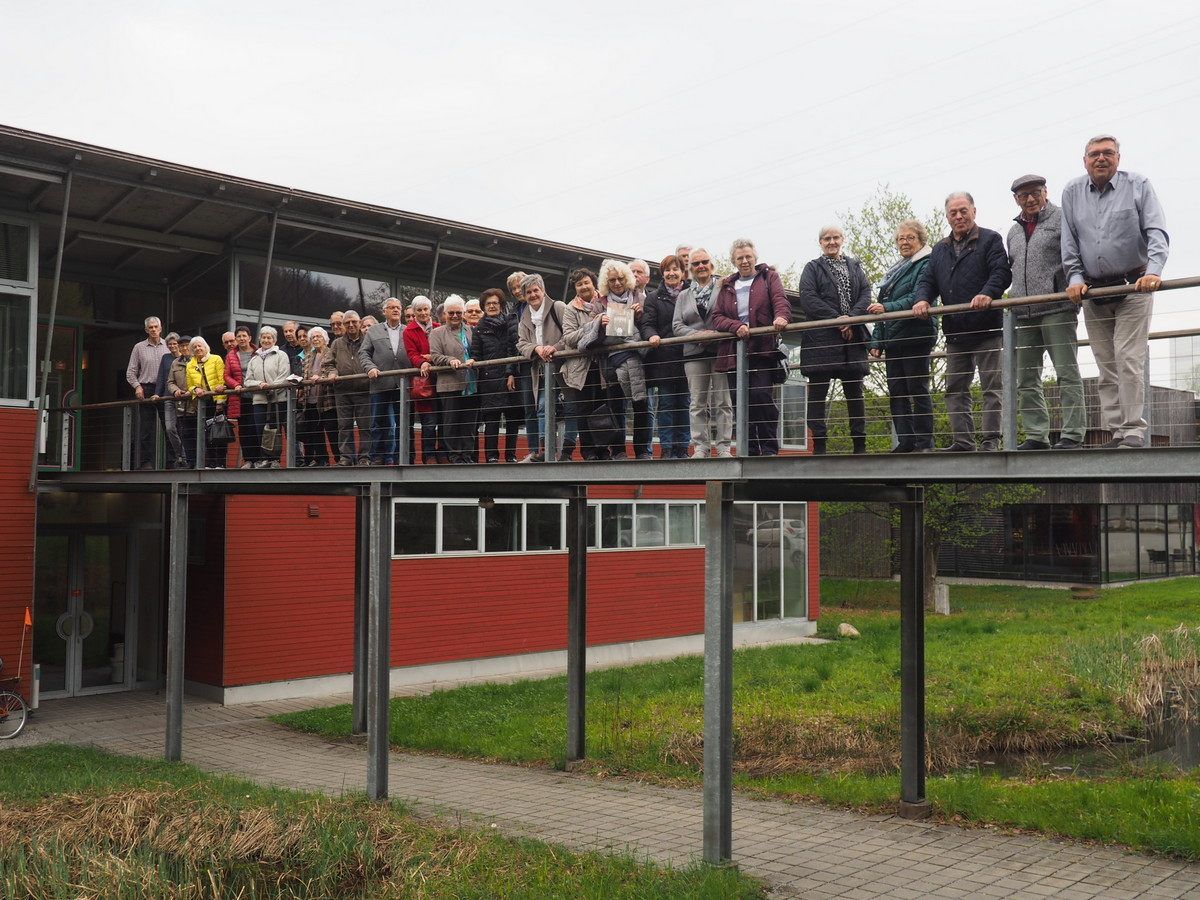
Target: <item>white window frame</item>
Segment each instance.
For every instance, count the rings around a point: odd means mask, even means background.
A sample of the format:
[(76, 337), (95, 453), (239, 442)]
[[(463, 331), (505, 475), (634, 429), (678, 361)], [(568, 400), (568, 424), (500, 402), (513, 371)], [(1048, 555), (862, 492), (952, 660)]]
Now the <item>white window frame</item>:
[[(797, 619), (808, 620), (808, 602), (809, 532), (808, 503), (804, 501), (739, 501), (739, 505), (749, 506), (751, 510), (752, 536), (752, 560), (751, 581), (754, 593), (753, 606), (753, 622), (774, 621), (788, 619)], [(780, 522), (779, 559), (780, 572), (779, 615), (765, 618), (759, 616), (759, 583), (758, 511), (761, 506), (775, 507), (777, 511), (776, 521)], [(784, 554), (784, 542), (782, 532), (782, 506), (798, 504), (803, 508), (804, 534), (804, 555), (805, 563), (802, 579), (804, 597), (803, 602), (804, 616), (785, 616), (786, 573), (789, 566)]]
[[(435, 504), (434, 526), (435, 546), (433, 553), (403, 554), (396, 552), (394, 526), (392, 534), (391, 558), (400, 560), (448, 557), (461, 558), (492, 558), (522, 555), (548, 555), (563, 554), (567, 553), (566, 502), (557, 500), (509, 498), (496, 497), (495, 504), (517, 504), (521, 506), (521, 548), (517, 550), (492, 552), (486, 551), (483, 507), (460, 498), (393, 498), (393, 509), (400, 505)], [(561, 508), (559, 542), (562, 549), (550, 550), (526, 550), (528, 525), (527, 508), (531, 505), (553, 505)], [(469, 551), (444, 551), (444, 510), (445, 506), (476, 506), (477, 549)]]
[[(588, 547), (588, 553), (630, 552), (635, 550), (644, 552), (670, 550), (703, 548), (703, 544), (699, 542), (699, 523), (705, 500), (687, 500), (646, 498), (641, 500), (616, 498), (590, 499), (588, 503), (597, 543)], [(615, 504), (632, 506), (631, 531), (631, 547), (600, 547), (601, 525), (601, 506)], [(639, 505), (665, 505), (664, 532), (664, 544), (642, 548), (637, 545), (637, 530), (636, 525)], [(689, 544), (670, 544), (670, 509), (671, 505), (693, 505), (696, 509), (693, 525), (693, 542)]]
[(0, 278), (0, 292), (26, 297), (29, 305), (27, 344), (29, 355), (25, 398), (0, 398), (0, 408), (29, 408), (35, 404), (38, 387), (38, 374), (41, 364), (37, 351), (39, 254), (39, 231), (37, 221), (31, 217), (0, 211), (0, 222), (26, 227), (29, 231), (28, 266), (29, 279), (24, 282)]

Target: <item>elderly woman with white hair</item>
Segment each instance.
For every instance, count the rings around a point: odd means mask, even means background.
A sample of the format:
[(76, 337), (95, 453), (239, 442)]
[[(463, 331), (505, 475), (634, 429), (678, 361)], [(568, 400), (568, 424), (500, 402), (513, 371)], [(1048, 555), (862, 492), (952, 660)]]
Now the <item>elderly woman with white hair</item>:
[(291, 359), (277, 344), (278, 332), (271, 326), (262, 326), (258, 336), (258, 345), (245, 370), (243, 386), (248, 393), (252, 390), (250, 407), (254, 433), (259, 436), (260, 446), (254, 468), (278, 468), (285, 417), (286, 390), (281, 388), (286, 385), (291, 374)]
[[(611, 347), (639, 339), (637, 323), (641, 316), (642, 300), (636, 287), (637, 277), (627, 264), (607, 258), (602, 263), (599, 274), (600, 302), (605, 306), (608, 319), (603, 335), (604, 343)], [(651, 428), (645, 372), (641, 350), (617, 350), (611, 351), (604, 363), (605, 381), (619, 384), (625, 402), (632, 405), (634, 414), (633, 445), (635, 455), (640, 459), (651, 458)], [(620, 423), (625, 421), (623, 403), (622, 409), (614, 410)], [(614, 454), (614, 458), (625, 458), (625, 452), (623, 447)], [(628, 320), (628, 327), (617, 324), (621, 318)]]
[[(194, 336), (189, 343), (191, 355), (186, 367), (186, 382), (189, 393), (194, 396), (189, 400), (187, 421), (191, 423), (188, 433), (194, 446), (196, 423), (196, 396), (224, 388), (224, 364), (220, 355), (212, 353), (204, 337)], [(226, 444), (207, 440), (205, 447), (205, 468), (223, 468)], [(225, 394), (216, 394), (207, 408), (206, 419), (225, 414)]]
[(332, 385), (322, 382), (321, 371), (332, 357), (328, 332), (323, 327), (315, 326), (308, 333), (309, 346), (305, 353), (302, 375), (305, 381), (315, 381), (305, 386), (300, 393), (301, 413), (298, 423), (298, 431), (305, 448), (305, 458), (301, 465), (312, 467), (330, 465), (330, 447), (337, 448), (337, 420)]
[[(866, 425), (863, 382), (868, 370), (867, 348), (870, 332), (863, 323), (806, 330), (801, 333), (801, 371), (808, 380), (807, 420), (814, 454), (825, 454), (827, 438), (826, 401), (831, 381), (840, 379), (846, 401), (853, 452), (858, 455), (866, 452)], [(807, 320), (837, 320), (866, 314), (871, 301), (871, 285), (860, 263), (842, 252), (844, 233), (836, 226), (826, 226), (818, 232), (822, 255), (806, 264), (799, 283), (800, 304)]]
[[(780, 277), (774, 268), (759, 261), (753, 241), (744, 238), (733, 241), (729, 258), (737, 270), (720, 282), (712, 313), (712, 325), (715, 330), (729, 333), (748, 342), (748, 432), (746, 439), (749, 456), (773, 456), (779, 453), (778, 421), (779, 410), (774, 397), (774, 372), (778, 370), (778, 336), (772, 333), (749, 336), (749, 330), (769, 326), (780, 332), (790, 321), (791, 309)], [(731, 390), (736, 391), (736, 349), (732, 341), (723, 341), (718, 344), (716, 371), (730, 374)]]
[(431, 366), (450, 367), (451, 372), (438, 372), (436, 386), (443, 413), (443, 443), (449, 454), (449, 462), (463, 464), (478, 462), (478, 448), (477, 427), (479, 403), (478, 386), (471, 353), (472, 328), (464, 322), (465, 302), (459, 295), (452, 295), (443, 303), (448, 324), (434, 330), (430, 336), (430, 351), (427, 360), (421, 366), (422, 375), (427, 375)]
[(542, 275), (532, 274), (522, 278), (520, 288), (525, 304), (518, 321), (516, 346), (518, 354), (531, 360), (531, 384), (535, 433), (526, 435), (530, 452), (521, 462), (532, 462), (544, 460), (547, 451), (543, 443), (549, 443), (551, 451), (558, 457), (557, 435), (553, 436), (553, 442), (543, 442), (544, 420), (547, 394), (557, 403), (558, 390), (556, 384), (542, 385), (543, 364), (552, 360), (557, 349), (563, 349), (563, 321), (567, 305), (547, 296)]
[[(421, 428), (420, 443), (422, 464), (445, 463), (449, 461), (446, 449), (440, 444), (440, 412), (433, 378), (422, 375), (412, 377), (409, 390), (411, 404), (410, 427), (409, 462), (415, 464), (417, 443), (414, 424), (419, 421)], [(428, 358), (430, 347), (429, 339), (434, 329), (439, 326), (434, 322), (432, 302), (428, 297), (422, 295), (415, 297), (411, 305), (415, 318), (404, 328), (403, 341), (406, 353), (412, 366), (419, 368)]]
[(479, 321), (483, 318), (484, 312), (481, 303), (479, 299), (472, 298), (465, 301), (464, 312), (464, 322), (473, 328), (478, 325)]

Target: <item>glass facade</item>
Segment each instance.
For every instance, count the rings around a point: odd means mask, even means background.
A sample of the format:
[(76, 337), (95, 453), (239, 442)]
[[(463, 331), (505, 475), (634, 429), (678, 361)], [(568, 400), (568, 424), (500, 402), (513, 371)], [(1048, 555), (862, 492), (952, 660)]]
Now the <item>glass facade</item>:
[(29, 332), (30, 297), (0, 292), (0, 399), (27, 400), (30, 359)]
[(807, 508), (805, 503), (744, 503), (734, 503), (733, 609), (735, 622), (779, 619), (783, 617), (805, 617), (807, 612)]
[(1197, 506), (1191, 505), (1142, 504), (1138, 505), (1052, 504), (1017, 505), (985, 514), (975, 523), (985, 535), (971, 548), (943, 546), (939, 555), (939, 575), (948, 576), (1077, 583), (1119, 582), (1196, 573), (1195, 535)]
[[(324, 272), (301, 266), (281, 264), (273, 264), (267, 292), (266, 313), (303, 322), (326, 322), (330, 313), (336, 310), (354, 310), (365, 316), (369, 314), (382, 319), (382, 304), (392, 293), (391, 284), (387, 281), (361, 276)], [(241, 260), (239, 267), (239, 308), (244, 311), (258, 309), (261, 302), (265, 261)]]

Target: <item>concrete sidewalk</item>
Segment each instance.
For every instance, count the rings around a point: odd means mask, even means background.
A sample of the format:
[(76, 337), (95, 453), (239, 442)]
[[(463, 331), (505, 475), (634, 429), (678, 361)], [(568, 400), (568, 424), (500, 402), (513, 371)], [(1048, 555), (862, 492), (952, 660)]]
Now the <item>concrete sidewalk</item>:
[[(744, 871), (767, 880), (778, 896), (827, 897), (1060, 897), (1065, 898), (1200, 897), (1200, 865), (1064, 841), (859, 814), (812, 805), (757, 800), (734, 795), (734, 859)], [(391, 794), (428, 813), (441, 814), (580, 849), (621, 849), (665, 863), (683, 865), (698, 857), (701, 847), (701, 796), (698, 790), (661, 788), (622, 779), (597, 780), (588, 776), (393, 752), (390, 764)], [(363, 747), (291, 732), (268, 721), (268, 715), (313, 706), (311, 699), (227, 707), (189, 698), (185, 707), (184, 759), (202, 769), (238, 775), (260, 782), (338, 794), (365, 788), (366, 755)], [(120, 753), (162, 757), (166, 706), (161, 694), (124, 693), (45, 703), (13, 748), (46, 741), (90, 744)]]

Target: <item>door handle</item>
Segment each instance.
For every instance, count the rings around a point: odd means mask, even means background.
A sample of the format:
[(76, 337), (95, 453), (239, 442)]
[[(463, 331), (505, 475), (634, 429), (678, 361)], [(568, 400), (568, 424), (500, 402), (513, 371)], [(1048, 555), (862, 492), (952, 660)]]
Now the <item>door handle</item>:
[(80, 640), (86, 639), (91, 634), (94, 629), (94, 620), (92, 616), (85, 611), (81, 611), (80, 616), (81, 621)]
[[(69, 640), (73, 631), (73, 619), (68, 612), (64, 612), (56, 621), (55, 628), (57, 635), (64, 641)], [(72, 626), (69, 632), (65, 628), (69, 622)]]

